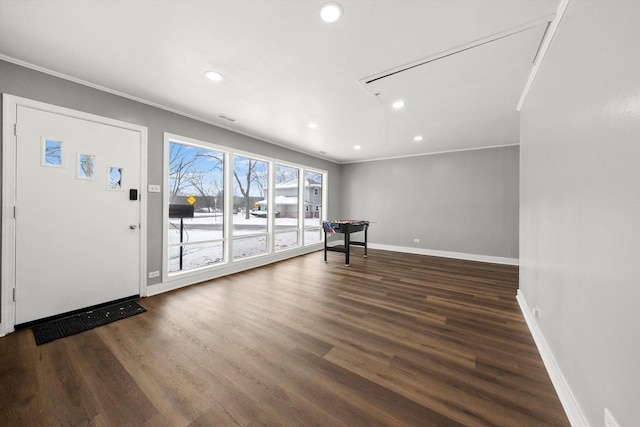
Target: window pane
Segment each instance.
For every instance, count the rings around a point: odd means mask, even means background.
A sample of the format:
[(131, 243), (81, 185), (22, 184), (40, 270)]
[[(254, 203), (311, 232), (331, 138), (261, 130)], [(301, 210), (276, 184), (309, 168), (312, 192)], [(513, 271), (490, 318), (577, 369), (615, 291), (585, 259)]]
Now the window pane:
[[(274, 191), (276, 215), (275, 216), (276, 243), (276, 250), (298, 246), (298, 206), (299, 174), (300, 172), (298, 168), (281, 165), (275, 165), (275, 186)], [(278, 233), (283, 231), (287, 233)]]
[(305, 244), (309, 244), (316, 243), (322, 241), (322, 228), (308, 228), (310, 229), (305, 229)]
[[(169, 248), (169, 256), (168, 269), (169, 273), (181, 271), (186, 271), (211, 265), (224, 261), (223, 242), (210, 242), (201, 244), (178, 246)], [(182, 247), (182, 258), (180, 253)], [(181, 264), (181, 257), (182, 259), (182, 267)]]
[(314, 226), (321, 226), (322, 218), (322, 193), (323, 189), (322, 182), (322, 174), (317, 172), (307, 171), (305, 175), (305, 187), (304, 191), (305, 199), (305, 227)]
[(242, 238), (237, 238), (233, 240), (233, 258), (238, 259), (263, 254), (267, 252), (267, 236), (258, 236)]
[(235, 236), (267, 232), (267, 196), (268, 166), (267, 162), (239, 156), (234, 156), (234, 167), (233, 171), (234, 179), (234, 196), (233, 235)]
[[(223, 222), (224, 218), (222, 210), (223, 206), (224, 172), (224, 153), (201, 147), (197, 147), (179, 143), (170, 142), (169, 171), (169, 203), (179, 205), (193, 205), (194, 219), (184, 219), (185, 227), (192, 230), (188, 241), (192, 242), (216, 238), (222, 238)], [(180, 219), (170, 218), (169, 230), (176, 230)]]
[(299, 245), (298, 238), (298, 230), (286, 232), (276, 232), (275, 239), (275, 246), (276, 250), (281, 250), (298, 246)]
[(212, 213), (195, 213), (193, 218), (182, 218), (182, 227), (181, 224), (181, 219), (175, 218), (169, 218), (169, 231), (168, 236), (169, 244), (186, 243), (193, 243), (197, 242), (221, 239), (223, 238), (223, 230), (221, 217)]
[[(198, 268), (223, 261), (223, 242), (204, 242), (224, 239), (223, 193), (224, 185), (224, 153), (206, 148), (174, 142), (169, 142), (169, 192), (170, 216), (168, 224), (168, 235), (169, 245), (179, 245), (183, 242), (183, 264), (181, 270), (179, 263), (180, 246), (169, 247), (169, 272)], [(204, 244), (192, 245), (198, 242)]]

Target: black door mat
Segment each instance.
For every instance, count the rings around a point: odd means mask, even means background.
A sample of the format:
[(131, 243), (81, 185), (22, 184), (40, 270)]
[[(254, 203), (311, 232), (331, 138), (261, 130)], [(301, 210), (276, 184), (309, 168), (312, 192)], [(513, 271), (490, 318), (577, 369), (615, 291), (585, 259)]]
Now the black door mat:
[(85, 331), (110, 323), (145, 312), (145, 309), (133, 301), (126, 301), (106, 306), (79, 313), (66, 317), (54, 320), (34, 326), (32, 329), (37, 346), (43, 344)]

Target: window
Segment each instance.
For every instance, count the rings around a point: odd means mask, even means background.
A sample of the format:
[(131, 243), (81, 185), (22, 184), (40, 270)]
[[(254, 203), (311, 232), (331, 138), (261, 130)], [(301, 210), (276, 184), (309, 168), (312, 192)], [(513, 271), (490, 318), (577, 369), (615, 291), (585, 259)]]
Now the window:
[(323, 174), (319, 172), (308, 171), (305, 173), (304, 188), (305, 218), (304, 217), (305, 240), (305, 244), (311, 244), (316, 243), (322, 240), (322, 229), (323, 213), (322, 209), (323, 191)]
[(299, 246), (298, 218), (299, 216), (299, 181), (300, 171), (298, 168), (276, 164), (275, 169), (274, 185), (275, 221), (275, 250), (277, 251)]
[(234, 185), (233, 246), (233, 258), (237, 259), (267, 253), (267, 217), (269, 208), (266, 202), (266, 195), (268, 179), (268, 162), (240, 156), (234, 156), (233, 174)]
[(175, 142), (169, 142), (169, 207), (168, 234), (168, 272), (186, 271), (204, 267), (224, 261), (224, 225), (223, 204), (218, 202), (223, 199), (224, 177), (224, 153), (206, 148)]
[[(323, 198), (323, 183), (326, 179), (326, 172), (307, 170), (304, 166), (285, 164), (273, 159), (261, 158), (250, 153), (240, 153), (225, 147), (165, 133), (166, 190), (165, 194), (164, 275), (172, 280), (185, 281), (207, 269), (216, 269), (253, 258), (262, 257), (322, 242)], [(108, 169), (114, 188), (118, 187), (117, 181), (126, 172), (111, 165)]]

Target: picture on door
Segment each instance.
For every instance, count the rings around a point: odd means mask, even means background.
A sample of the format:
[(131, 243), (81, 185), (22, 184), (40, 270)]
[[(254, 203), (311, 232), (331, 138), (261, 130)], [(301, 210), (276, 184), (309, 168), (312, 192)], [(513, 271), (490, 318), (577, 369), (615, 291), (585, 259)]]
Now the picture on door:
[(123, 168), (109, 166), (107, 171), (108, 175), (107, 184), (107, 190), (122, 190), (122, 180)]
[(95, 171), (95, 155), (85, 154), (78, 154), (78, 169), (77, 176), (79, 179), (96, 180)]
[(64, 166), (63, 161), (63, 142), (58, 140), (43, 138), (42, 143), (42, 166), (54, 167), (58, 167), (60, 168)]

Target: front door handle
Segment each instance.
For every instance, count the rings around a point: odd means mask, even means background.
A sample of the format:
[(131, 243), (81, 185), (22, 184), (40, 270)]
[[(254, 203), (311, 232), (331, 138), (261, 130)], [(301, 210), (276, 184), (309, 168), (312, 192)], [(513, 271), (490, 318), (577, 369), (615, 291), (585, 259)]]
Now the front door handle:
[(137, 225), (135, 224), (131, 224), (130, 223), (129, 228), (133, 230), (137, 228)]

